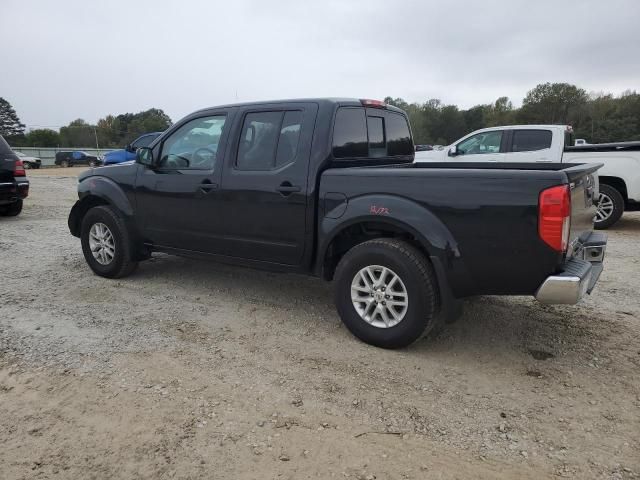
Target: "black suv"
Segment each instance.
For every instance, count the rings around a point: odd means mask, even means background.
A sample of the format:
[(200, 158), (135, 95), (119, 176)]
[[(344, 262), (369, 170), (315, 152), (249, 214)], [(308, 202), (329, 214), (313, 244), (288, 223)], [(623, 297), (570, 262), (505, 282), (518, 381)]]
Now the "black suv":
[(57, 152), (55, 156), (55, 164), (64, 167), (69, 167), (79, 165), (88, 165), (91, 167), (99, 166), (102, 162), (99, 158), (82, 151), (64, 151), (62, 152)]
[(29, 188), (29, 183), (22, 162), (19, 158), (12, 150), (2, 136), (0, 136), (0, 215), (5, 216), (15, 216), (19, 215), (22, 209), (23, 199), (28, 196)]

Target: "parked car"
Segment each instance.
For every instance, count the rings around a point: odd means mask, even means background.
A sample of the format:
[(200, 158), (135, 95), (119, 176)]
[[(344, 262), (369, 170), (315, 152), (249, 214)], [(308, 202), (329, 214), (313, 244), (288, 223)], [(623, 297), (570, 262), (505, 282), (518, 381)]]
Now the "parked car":
[(87, 165), (91, 167), (99, 166), (102, 162), (101, 159), (96, 156), (90, 155), (82, 151), (62, 151), (55, 154), (55, 164), (64, 167), (68, 167), (80, 165)]
[(573, 146), (572, 127), (560, 125), (518, 125), (512, 126), (493, 127), (475, 131), (458, 140), (440, 152), (420, 152), (416, 154), (416, 161), (495, 162), (507, 163), (518, 162), (554, 163), (592, 163), (605, 165), (599, 170), (600, 194), (595, 224), (597, 229), (606, 229), (617, 222), (625, 210), (640, 210), (640, 142), (629, 142), (598, 144), (587, 144), (580, 146)]
[(103, 164), (107, 165), (125, 162), (135, 160), (137, 148), (149, 146), (162, 132), (153, 132), (142, 135), (129, 144), (124, 147), (124, 149), (107, 152), (104, 156), (104, 160)]
[(16, 216), (21, 213), (23, 206), (23, 200), (29, 195), (29, 183), (26, 177), (26, 173), (21, 159), (15, 154), (2, 136), (0, 136), (0, 216)]
[(201, 110), (182, 119), (147, 147), (138, 149), (136, 162), (94, 169), (79, 176), (78, 197), (67, 219), (71, 234), (81, 239), (82, 251), (89, 266), (98, 276), (117, 278), (131, 274), (139, 262), (157, 251), (212, 259), (234, 264), (307, 274), (334, 281), (336, 310), (349, 330), (365, 342), (389, 349), (409, 345), (443, 319), (453, 317), (459, 309), (459, 299), (473, 295), (533, 295), (542, 303), (575, 303), (594, 288), (603, 266), (606, 235), (593, 232), (598, 165), (462, 163), (413, 164), (414, 147), (406, 114), (401, 110), (373, 100), (312, 99), (231, 105)]
[(36, 157), (28, 156), (20, 152), (13, 152), (19, 157), (22, 162), (25, 169), (37, 169), (41, 167), (41, 159)]

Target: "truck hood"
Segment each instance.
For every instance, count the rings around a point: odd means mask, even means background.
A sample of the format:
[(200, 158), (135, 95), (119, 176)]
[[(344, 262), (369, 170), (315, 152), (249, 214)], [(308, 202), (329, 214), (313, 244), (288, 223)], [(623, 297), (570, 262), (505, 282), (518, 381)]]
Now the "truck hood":
[(450, 147), (446, 147), (441, 150), (435, 150), (423, 151), (415, 152), (415, 162), (439, 162), (448, 161), (448, 157), (447, 153)]

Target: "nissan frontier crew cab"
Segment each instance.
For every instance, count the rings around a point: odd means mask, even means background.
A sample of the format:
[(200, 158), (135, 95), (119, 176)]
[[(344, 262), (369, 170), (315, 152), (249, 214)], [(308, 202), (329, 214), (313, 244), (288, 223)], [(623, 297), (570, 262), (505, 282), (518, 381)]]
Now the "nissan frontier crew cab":
[(78, 199), (67, 220), (72, 234), (80, 238), (84, 257), (95, 274), (111, 278), (125, 277), (154, 252), (165, 252), (272, 270), (310, 274), (335, 282), (335, 305), (343, 322), (353, 334), (367, 343), (388, 348), (403, 347), (413, 342), (439, 322), (456, 314), (459, 299), (474, 295), (533, 295), (542, 303), (575, 303), (593, 289), (602, 269), (607, 237), (592, 230), (598, 195), (597, 165), (546, 163), (413, 163), (414, 147), (406, 113), (379, 101), (344, 99), (309, 99), (220, 106), (195, 112), (175, 124), (148, 147), (138, 149), (136, 162), (94, 169), (79, 176)]

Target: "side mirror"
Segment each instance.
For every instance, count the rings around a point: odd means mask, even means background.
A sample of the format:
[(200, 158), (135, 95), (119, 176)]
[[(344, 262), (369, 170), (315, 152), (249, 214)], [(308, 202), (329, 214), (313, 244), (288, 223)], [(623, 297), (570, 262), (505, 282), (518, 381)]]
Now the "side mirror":
[(457, 156), (458, 154), (457, 146), (456, 145), (452, 145), (454, 146), (451, 146), (448, 152), (448, 156), (453, 157)]
[(136, 163), (138, 163), (148, 167), (153, 167), (154, 163), (153, 154), (152, 149), (145, 147), (139, 147), (136, 152)]

